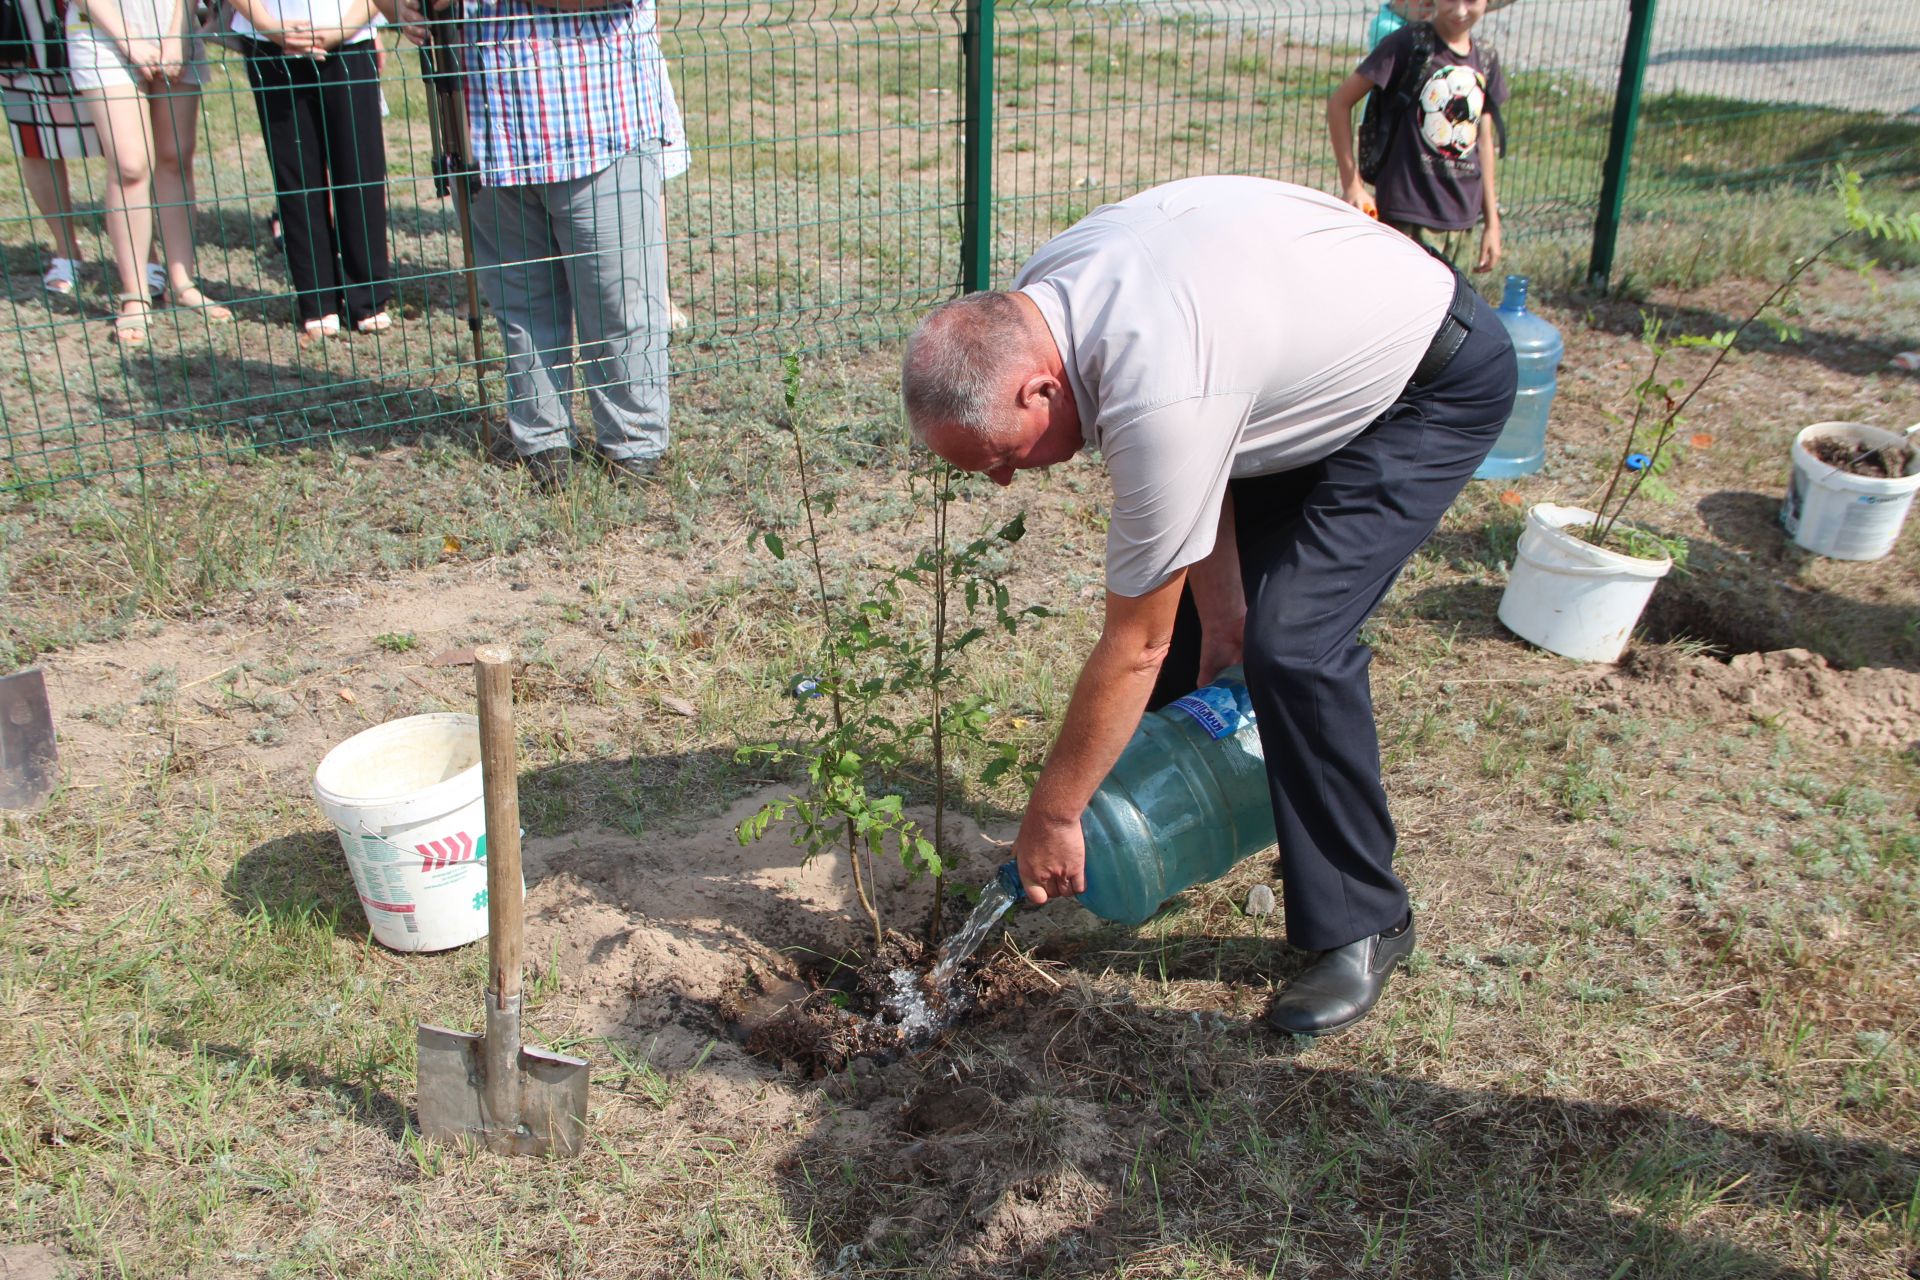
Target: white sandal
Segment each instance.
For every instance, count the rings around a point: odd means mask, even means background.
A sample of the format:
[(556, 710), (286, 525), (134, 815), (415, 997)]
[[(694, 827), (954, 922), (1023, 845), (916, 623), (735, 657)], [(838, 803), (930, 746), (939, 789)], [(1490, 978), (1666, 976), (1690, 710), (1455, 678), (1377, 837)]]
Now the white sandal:
[(339, 314), (329, 314), (322, 317), (302, 322), (301, 331), (303, 340), (313, 340), (338, 335), (342, 329)]
[(390, 313), (386, 309), (361, 318), (355, 325), (356, 330), (363, 334), (374, 334), (386, 332), (393, 327), (394, 322)]
[(79, 260), (55, 256), (49, 259), (48, 265), (43, 275), (43, 287), (47, 292), (61, 296), (71, 296), (75, 293), (77, 272), (80, 265)]

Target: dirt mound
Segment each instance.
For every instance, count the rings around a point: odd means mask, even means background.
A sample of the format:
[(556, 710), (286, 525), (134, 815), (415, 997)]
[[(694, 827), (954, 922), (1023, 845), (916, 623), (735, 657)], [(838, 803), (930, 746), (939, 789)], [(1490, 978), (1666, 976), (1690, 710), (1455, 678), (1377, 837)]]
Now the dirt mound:
[(1920, 741), (1920, 673), (1885, 668), (1835, 669), (1820, 655), (1801, 648), (1742, 654), (1725, 663), (1656, 646), (1638, 646), (1617, 667), (1598, 676), (1591, 687), (1597, 708), (1662, 717), (1692, 717), (1714, 721), (1738, 719), (1781, 725), (1797, 735), (1850, 747), (1914, 748)]
[[(738, 823), (787, 790), (776, 787), (757, 793), (684, 833), (649, 833), (644, 839), (604, 828), (526, 842), (528, 956), (556, 971), (561, 1006), (583, 1034), (615, 1036), (647, 1048), (650, 1061), (661, 1070), (684, 1069), (729, 1035), (728, 1016), (743, 993), (791, 984), (819, 957), (835, 957), (859, 944), (859, 915), (841, 853), (826, 852), (808, 861), (785, 827), (776, 826), (760, 841), (743, 847), (734, 835)], [(909, 882), (883, 867), (881, 907), (889, 924), (920, 929), (931, 904), (931, 883), (924, 878)], [(950, 814), (945, 825), (950, 849), (979, 852), (978, 861), (962, 856), (957, 874), (990, 875), (990, 845), (968, 819)]]

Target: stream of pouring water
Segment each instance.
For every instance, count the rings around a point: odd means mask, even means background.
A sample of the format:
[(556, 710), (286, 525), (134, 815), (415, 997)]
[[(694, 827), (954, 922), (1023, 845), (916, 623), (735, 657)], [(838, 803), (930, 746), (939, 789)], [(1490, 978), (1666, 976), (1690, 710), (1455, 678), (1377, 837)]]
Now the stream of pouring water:
[[(1017, 892), (1002, 877), (987, 885), (965, 925), (942, 945), (939, 957), (924, 983), (914, 969), (902, 967), (889, 973), (893, 989), (885, 998), (885, 1007), (910, 1043), (925, 1038), (947, 1025), (957, 1011), (953, 997), (961, 964), (977, 950), (989, 932), (1016, 901)], [(940, 1009), (932, 1008), (927, 993), (929, 989), (941, 993)]]

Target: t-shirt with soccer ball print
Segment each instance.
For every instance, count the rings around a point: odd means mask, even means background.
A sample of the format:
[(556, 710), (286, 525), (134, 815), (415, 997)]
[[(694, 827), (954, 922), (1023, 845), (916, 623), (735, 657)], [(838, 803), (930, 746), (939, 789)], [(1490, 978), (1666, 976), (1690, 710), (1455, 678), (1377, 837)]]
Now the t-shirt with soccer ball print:
[[(1457, 54), (1436, 36), (1428, 35), (1433, 47), (1412, 104), (1397, 123), (1375, 181), (1375, 197), (1381, 219), (1443, 230), (1467, 230), (1481, 218), (1483, 199), (1478, 141), (1479, 121), (1489, 105), (1504, 105), (1509, 91), (1492, 47), (1476, 40), (1466, 55)], [(1379, 88), (1391, 87), (1402, 60), (1420, 57), (1418, 27), (1405, 27), (1386, 38), (1360, 64), (1357, 71)]]

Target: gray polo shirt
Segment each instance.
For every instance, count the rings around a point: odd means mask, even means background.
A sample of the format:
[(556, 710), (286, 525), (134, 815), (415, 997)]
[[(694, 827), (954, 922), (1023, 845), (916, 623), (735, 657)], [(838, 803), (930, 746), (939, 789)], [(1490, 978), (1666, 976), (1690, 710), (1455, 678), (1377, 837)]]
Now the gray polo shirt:
[(1141, 596), (1211, 552), (1227, 479), (1295, 469), (1329, 455), (1358, 434), (1398, 398), (1447, 312), (1453, 289), (1452, 273), (1409, 239), (1330, 196), (1294, 185), (1246, 177), (1204, 177), (1173, 182), (1099, 209), (1042, 247), (1022, 268), (1014, 284), (1037, 304), (1063, 357), (1088, 444), (1101, 450), (1114, 486), (1106, 555), (1108, 588), (1120, 595)]

